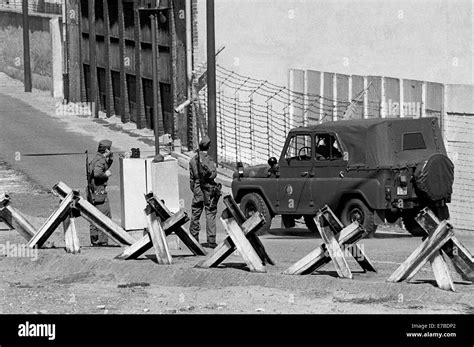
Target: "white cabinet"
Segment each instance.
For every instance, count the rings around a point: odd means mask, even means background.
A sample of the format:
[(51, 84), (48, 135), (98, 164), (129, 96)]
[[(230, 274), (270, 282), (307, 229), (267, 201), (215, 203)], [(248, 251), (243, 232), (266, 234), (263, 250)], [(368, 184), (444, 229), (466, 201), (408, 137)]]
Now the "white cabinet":
[(176, 160), (168, 155), (163, 162), (153, 162), (153, 157), (147, 158), (120, 158), (120, 185), (121, 207), (121, 221), (122, 227), (126, 230), (138, 230), (147, 227), (144, 211), (146, 207), (146, 203), (144, 195), (152, 191), (157, 199), (164, 200), (169, 210), (174, 213), (179, 211), (178, 165)]

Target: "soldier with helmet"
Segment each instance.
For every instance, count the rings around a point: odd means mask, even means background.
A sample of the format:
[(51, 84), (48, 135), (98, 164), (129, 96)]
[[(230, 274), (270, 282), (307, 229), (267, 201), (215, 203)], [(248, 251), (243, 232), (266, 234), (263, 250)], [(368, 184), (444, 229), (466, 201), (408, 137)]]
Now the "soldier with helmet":
[(190, 188), (193, 193), (192, 208), (192, 214), (190, 228), (190, 232), (195, 239), (199, 242), (200, 223), (199, 223), (201, 215), (204, 209), (206, 210), (206, 225), (207, 243), (201, 244), (205, 247), (214, 248), (217, 246), (216, 239), (216, 218), (218, 201), (221, 194), (221, 185), (216, 183), (215, 179), (217, 175), (217, 171), (216, 164), (207, 152), (211, 144), (209, 137), (206, 136), (200, 141), (197, 153), (189, 162), (190, 182)]
[[(113, 162), (113, 154), (111, 151), (112, 141), (108, 140), (102, 140), (99, 143), (96, 155), (88, 165), (88, 201), (92, 203), (95, 207), (107, 217), (111, 218), (111, 212), (109, 199), (106, 189), (108, 180), (111, 175), (110, 168)], [(92, 246), (108, 246), (108, 237), (94, 225), (90, 224), (90, 237)]]

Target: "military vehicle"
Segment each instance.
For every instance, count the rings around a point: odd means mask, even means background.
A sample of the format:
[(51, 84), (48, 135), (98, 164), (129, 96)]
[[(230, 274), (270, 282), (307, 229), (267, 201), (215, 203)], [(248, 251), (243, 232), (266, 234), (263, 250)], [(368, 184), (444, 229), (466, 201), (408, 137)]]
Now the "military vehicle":
[(448, 157), (437, 118), (383, 118), (381, 119), (344, 120), (293, 129), (289, 132), (279, 160), (270, 157), (269, 164), (245, 167), (240, 162), (233, 176), (232, 191), (234, 197), (247, 217), (257, 211), (264, 215), (267, 223), (258, 231), (261, 235), (269, 230), (272, 218), (281, 214), (284, 226), (288, 228), (295, 226), (295, 220), (303, 217), (307, 227), (313, 231), (317, 231), (314, 219), (316, 212), (326, 204), (339, 216), (345, 226), (356, 220), (362, 224), (372, 237), (378, 226), (386, 221), (392, 223), (401, 217), (407, 230), (415, 236), (423, 235), (423, 231), (414, 219), (422, 208), (429, 207), (442, 219), (450, 217), (447, 205), (451, 200), (454, 177), (454, 165)]

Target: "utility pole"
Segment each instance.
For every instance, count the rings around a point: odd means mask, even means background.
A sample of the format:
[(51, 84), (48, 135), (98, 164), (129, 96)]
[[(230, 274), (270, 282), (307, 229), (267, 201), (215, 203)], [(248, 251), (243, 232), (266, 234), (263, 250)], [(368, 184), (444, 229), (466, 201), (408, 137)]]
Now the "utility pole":
[(159, 77), (159, 48), (157, 39), (158, 37), (157, 32), (158, 28), (158, 24), (157, 20), (158, 14), (150, 15), (151, 24), (152, 38), (152, 56), (153, 90), (153, 114), (155, 142), (155, 153), (156, 155), (160, 154), (159, 141), (159, 122), (160, 116), (162, 120), (161, 103), (161, 99)]
[(213, 160), (217, 163), (217, 146), (218, 148), (217, 139), (216, 104), (216, 69), (215, 46), (215, 32), (214, 9), (214, 0), (206, 0), (207, 12), (206, 11), (207, 32), (207, 68), (208, 104), (208, 135), (212, 143), (209, 149), (209, 154)]
[(32, 92), (32, 87), (30, 55), (29, 27), (28, 8), (28, 0), (22, 0), (23, 24), (23, 44), (24, 52), (23, 50), (24, 56), (23, 62), (24, 68), (24, 84), (25, 92)]
[(97, 68), (96, 43), (96, 27), (95, 4), (95, 0), (88, 0), (88, 6), (89, 28), (89, 56), (90, 92), (89, 99), (91, 103), (91, 109), (93, 112), (93, 117), (98, 118), (99, 103), (98, 102), (98, 91)]

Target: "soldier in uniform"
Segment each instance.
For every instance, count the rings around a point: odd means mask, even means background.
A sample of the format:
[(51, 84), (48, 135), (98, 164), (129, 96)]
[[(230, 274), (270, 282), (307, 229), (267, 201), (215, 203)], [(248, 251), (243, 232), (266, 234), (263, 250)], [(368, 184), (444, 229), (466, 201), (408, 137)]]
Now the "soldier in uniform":
[[(111, 211), (108, 196), (106, 189), (107, 183), (111, 174), (110, 168), (113, 161), (113, 154), (111, 151), (112, 141), (108, 140), (102, 140), (99, 143), (96, 155), (89, 164), (89, 184), (88, 188), (90, 192), (88, 199), (95, 207), (107, 217), (111, 218)], [(95, 226), (91, 224), (90, 227), (90, 237), (92, 246), (108, 246), (108, 236), (105, 234)]]
[(199, 222), (204, 208), (206, 211), (206, 225), (207, 243), (201, 244), (205, 247), (214, 248), (217, 246), (216, 241), (216, 222), (217, 206), (219, 195), (216, 195), (217, 184), (215, 181), (217, 174), (216, 165), (212, 158), (207, 153), (211, 143), (209, 137), (205, 136), (199, 144), (199, 149), (197, 154), (191, 159), (189, 164), (190, 180), (190, 188), (193, 193), (192, 210), (192, 215), (190, 227), (190, 232), (195, 239), (199, 242), (200, 223)]

